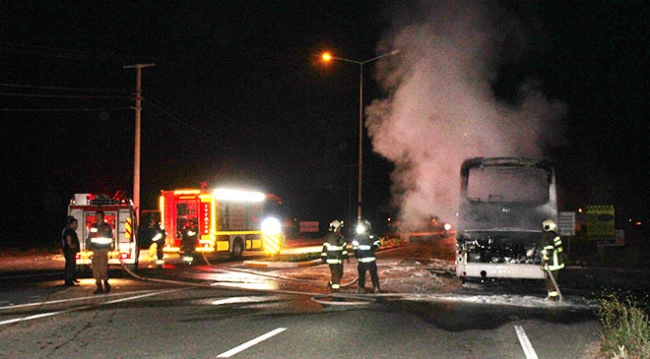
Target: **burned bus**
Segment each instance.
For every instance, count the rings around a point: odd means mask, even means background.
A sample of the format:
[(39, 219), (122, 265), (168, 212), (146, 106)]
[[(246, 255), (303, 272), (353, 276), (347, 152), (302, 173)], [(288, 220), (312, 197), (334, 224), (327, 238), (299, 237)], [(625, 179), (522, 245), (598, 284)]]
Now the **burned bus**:
[(470, 278), (480, 279), (493, 278), (544, 279), (544, 273), (541, 267), (541, 255), (542, 221), (549, 219), (557, 221), (557, 200), (555, 174), (553, 164), (547, 160), (507, 157), (496, 158), (474, 158), (465, 160), (462, 164), (460, 176), (461, 182), (456, 241), (456, 274), (464, 281)]

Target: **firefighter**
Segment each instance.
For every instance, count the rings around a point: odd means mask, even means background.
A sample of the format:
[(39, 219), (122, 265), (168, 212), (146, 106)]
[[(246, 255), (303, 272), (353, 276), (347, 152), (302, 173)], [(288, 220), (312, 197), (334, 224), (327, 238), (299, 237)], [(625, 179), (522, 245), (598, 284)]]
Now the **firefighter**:
[(149, 247), (156, 243), (156, 264), (163, 264), (163, 250), (166, 233), (154, 216), (150, 216), (147, 227), (142, 228), (139, 234), (139, 238)]
[(331, 291), (335, 293), (340, 291), (340, 284), (343, 273), (343, 260), (347, 258), (347, 244), (341, 234), (343, 223), (337, 220), (335, 220), (330, 223), (327, 235), (324, 238), (324, 242), (321, 257), (329, 266), (331, 274), (331, 279), (328, 284)]
[(557, 287), (559, 270), (564, 269), (564, 256), (561, 237), (557, 233), (557, 224), (552, 220), (548, 219), (542, 222), (543, 231), (542, 238), (542, 263), (545, 276), (546, 287), (548, 295), (546, 299), (548, 301), (556, 301), (560, 298), (560, 294), (558, 286)]
[(88, 246), (93, 252), (91, 263), (93, 276), (96, 282), (97, 289), (93, 293), (95, 294), (110, 293), (110, 286), (108, 280), (108, 252), (112, 249), (113, 243), (113, 235), (111, 226), (104, 221), (104, 212), (100, 210), (95, 213), (95, 223), (91, 226), (87, 240)]
[(357, 259), (358, 279), (358, 293), (365, 293), (365, 280), (366, 272), (369, 271), (373, 286), (373, 293), (379, 293), (379, 280), (377, 272), (377, 268), (375, 252), (380, 246), (380, 240), (370, 233), (371, 228), (370, 221), (364, 220), (356, 227), (356, 236), (352, 243), (354, 252)]
[(181, 250), (183, 253), (183, 259), (186, 264), (192, 264), (194, 258), (194, 254), (196, 247), (198, 236), (198, 229), (196, 225), (194, 220), (190, 220), (186, 222), (184, 227), (182, 231)]
[(78, 281), (76, 277), (76, 255), (80, 250), (80, 243), (76, 231), (78, 227), (78, 222), (76, 218), (72, 216), (68, 216), (66, 220), (66, 225), (62, 232), (61, 244), (65, 260), (65, 278), (64, 285), (65, 287), (78, 286)]

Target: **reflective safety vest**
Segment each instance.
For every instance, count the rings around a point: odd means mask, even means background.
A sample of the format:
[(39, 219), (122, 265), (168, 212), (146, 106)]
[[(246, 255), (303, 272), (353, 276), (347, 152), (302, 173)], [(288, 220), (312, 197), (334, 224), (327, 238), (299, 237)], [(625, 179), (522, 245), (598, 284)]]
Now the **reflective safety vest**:
[(324, 241), (323, 248), (321, 253), (321, 257), (325, 259), (327, 264), (342, 264), (348, 253), (347, 250), (347, 244), (343, 238), (343, 237), (332, 232), (330, 232), (325, 236)]
[(153, 242), (156, 242), (161, 239), (165, 237), (164, 236), (162, 232), (158, 232), (152, 239)]
[(113, 243), (112, 230), (109, 224), (104, 222), (102, 223), (96, 223), (90, 228), (89, 239), (89, 244), (92, 249), (110, 249)]
[(369, 234), (364, 233), (358, 235), (352, 243), (354, 252), (357, 258), (358, 262), (365, 263), (376, 261), (375, 252), (380, 246), (380, 240)]
[(564, 256), (561, 237), (553, 232), (544, 232), (542, 239), (542, 263), (544, 266), (548, 265), (548, 268), (552, 271), (556, 271), (564, 268)]

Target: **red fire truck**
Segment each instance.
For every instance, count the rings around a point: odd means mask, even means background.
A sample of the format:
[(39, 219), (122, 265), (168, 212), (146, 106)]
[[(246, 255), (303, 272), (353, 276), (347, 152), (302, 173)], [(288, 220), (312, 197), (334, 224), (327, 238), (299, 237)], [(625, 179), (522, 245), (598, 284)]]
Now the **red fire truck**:
[(188, 222), (194, 222), (198, 228), (198, 241), (195, 252), (228, 253), (234, 258), (240, 258), (244, 251), (260, 251), (272, 255), (279, 253), (283, 243), (282, 220), (282, 200), (277, 196), (249, 190), (222, 188), (209, 190), (205, 189), (182, 189), (161, 191), (159, 206), (162, 224), (167, 234), (164, 251), (169, 252), (179, 252), (181, 245), (183, 229)]
[(121, 191), (112, 196), (83, 193), (75, 194), (68, 207), (68, 215), (73, 216), (77, 219), (79, 225), (76, 231), (80, 241), (80, 251), (77, 255), (77, 265), (87, 269), (91, 263), (92, 251), (88, 250), (88, 244), (87, 240), (90, 228), (95, 221), (95, 213), (101, 210), (105, 214), (104, 219), (111, 227), (113, 231), (113, 250), (109, 252), (109, 265), (119, 265), (123, 263), (131, 270), (137, 270), (139, 251), (134, 230), (136, 226), (136, 213), (132, 201), (124, 196)]

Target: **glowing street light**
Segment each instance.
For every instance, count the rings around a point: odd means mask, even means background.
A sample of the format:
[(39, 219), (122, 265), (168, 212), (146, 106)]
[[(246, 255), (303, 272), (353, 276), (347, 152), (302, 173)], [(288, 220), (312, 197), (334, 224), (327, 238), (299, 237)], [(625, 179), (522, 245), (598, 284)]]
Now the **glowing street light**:
[(363, 139), (363, 65), (367, 63), (372, 62), (381, 58), (399, 53), (399, 50), (394, 50), (385, 54), (363, 61), (358, 61), (335, 56), (328, 52), (323, 53), (321, 57), (324, 62), (329, 62), (333, 60), (336, 60), (358, 64), (360, 67), (359, 92), (359, 146), (358, 150), (359, 154), (358, 159), (358, 202), (357, 223), (361, 223), (362, 209), (362, 181), (363, 151), (362, 143)]

